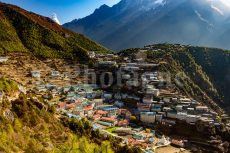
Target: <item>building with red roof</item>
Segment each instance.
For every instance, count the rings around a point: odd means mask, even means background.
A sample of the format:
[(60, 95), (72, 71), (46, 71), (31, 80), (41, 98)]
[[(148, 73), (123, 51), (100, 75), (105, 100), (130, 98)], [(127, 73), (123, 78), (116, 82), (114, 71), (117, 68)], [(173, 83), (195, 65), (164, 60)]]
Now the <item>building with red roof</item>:
[(129, 125), (129, 121), (127, 120), (122, 120), (118, 122), (118, 126), (125, 127)]
[(58, 102), (58, 107), (61, 109), (66, 109), (66, 102), (60, 102), (59, 104)]
[(77, 106), (76, 105), (75, 103), (70, 103), (72, 104), (66, 104), (66, 109), (73, 109)]
[(102, 117), (100, 120), (100, 121), (112, 123), (114, 125), (118, 124), (117, 123), (117, 119), (108, 117)]
[(107, 111), (100, 110), (98, 110), (94, 113), (97, 114), (98, 114), (105, 117), (109, 114), (108, 113)]

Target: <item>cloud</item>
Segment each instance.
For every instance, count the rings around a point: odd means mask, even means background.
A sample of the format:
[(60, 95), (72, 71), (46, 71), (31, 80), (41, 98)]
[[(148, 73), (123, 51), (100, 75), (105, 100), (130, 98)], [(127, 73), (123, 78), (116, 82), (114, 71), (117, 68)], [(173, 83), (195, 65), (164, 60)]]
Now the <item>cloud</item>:
[(230, 8), (230, 1), (228, 0), (220, 0), (220, 2), (221, 2), (226, 6)]
[(61, 24), (58, 18), (56, 13), (53, 13), (51, 17), (51, 19), (55, 22), (60, 25)]
[(213, 26), (209, 21), (202, 17), (202, 16), (196, 9), (195, 12), (196, 14), (200, 20), (206, 23), (210, 26), (213, 27)]
[(156, 4), (162, 4), (163, 5), (164, 4), (164, 0), (156, 0), (155, 3)]
[(224, 15), (224, 14), (220, 9), (213, 5), (211, 5), (211, 8), (217, 12), (222, 15)]

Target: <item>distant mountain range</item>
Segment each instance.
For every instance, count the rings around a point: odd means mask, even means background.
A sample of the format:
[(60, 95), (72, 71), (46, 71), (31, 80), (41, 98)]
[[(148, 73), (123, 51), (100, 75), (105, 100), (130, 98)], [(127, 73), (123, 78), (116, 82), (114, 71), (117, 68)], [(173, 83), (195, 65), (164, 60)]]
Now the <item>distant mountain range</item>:
[(63, 25), (64, 27), (83, 34), (111, 49), (115, 50), (119, 50), (127, 48), (140, 47), (148, 44), (165, 42), (172, 43), (176, 43), (196, 45), (221, 48), (230, 49), (230, 16), (229, 18), (230, 7), (226, 4), (225, 0), (150, 0), (121, 0), (119, 3), (111, 7), (104, 5), (94, 11), (94, 13), (82, 19), (77, 19)]
[(51, 19), (47, 17), (41, 16), (31, 12), (22, 9), (16, 6), (2, 3), (0, 3), (0, 54), (6, 54), (10, 52), (28, 52), (38, 57), (57, 58), (66, 58), (84, 61), (88, 60), (88, 51), (92, 50), (97, 51), (104, 52), (109, 51), (97, 43), (92, 41), (80, 34), (72, 32), (64, 28)]

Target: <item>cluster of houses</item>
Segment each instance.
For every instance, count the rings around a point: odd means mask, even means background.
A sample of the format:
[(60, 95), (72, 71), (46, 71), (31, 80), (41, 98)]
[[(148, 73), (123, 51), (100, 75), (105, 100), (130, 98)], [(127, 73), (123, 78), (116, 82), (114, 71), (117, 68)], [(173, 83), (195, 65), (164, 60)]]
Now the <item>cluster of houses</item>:
[(135, 128), (126, 128), (120, 127), (122, 128), (116, 128), (114, 132), (115, 133), (119, 136), (123, 137), (123, 141), (131, 145), (136, 147), (138, 146), (144, 149), (146, 153), (147, 152), (153, 152), (150, 150), (154, 150), (154, 148), (159, 147), (166, 146), (170, 144), (170, 140), (169, 137), (165, 137), (164, 135), (158, 135), (160, 136), (156, 137), (157, 133), (153, 130), (148, 131), (144, 130), (145, 129), (141, 127)]
[[(146, 45), (145, 47), (144, 45), (144, 50), (158, 51), (161, 51), (161, 49), (156, 49), (156, 46), (154, 45)], [(190, 47), (190, 45), (183, 45), (179, 44), (175, 44), (171, 47), (174, 48), (178, 48), (178, 49), (186, 47)]]
[[(121, 89), (126, 89), (124, 90), (108, 90), (100, 87), (100, 85), (92, 84), (82, 84), (67, 86), (58, 86), (51, 84), (47, 84), (37, 83), (35, 90), (45, 98), (49, 100), (57, 98), (57, 101), (49, 101), (54, 105), (56, 105), (58, 111), (66, 114), (70, 117), (78, 119), (85, 117), (92, 121), (94, 127), (104, 130), (112, 127), (116, 127), (115, 134), (121, 138), (127, 143), (147, 149), (154, 144), (154, 146), (160, 146), (167, 145), (170, 143), (168, 138), (164, 137), (157, 139), (155, 137), (155, 131), (152, 129), (150, 133), (145, 131), (143, 127), (147, 126), (150, 127), (155, 124), (163, 124), (174, 125), (180, 120), (188, 123), (189, 124), (195, 124), (199, 119), (207, 122), (210, 124), (219, 125), (217, 118), (218, 115), (207, 107), (202, 105), (195, 100), (181, 95), (171, 89), (167, 79), (161, 75), (158, 69), (159, 64), (153, 63), (148, 63), (140, 59), (134, 60), (126, 57), (122, 60), (116, 60), (120, 58), (117, 55), (109, 54), (110, 55), (96, 54), (90, 51), (89, 56), (99, 61), (95, 66), (95, 69), (103, 72), (112, 67), (122, 71), (121, 79), (122, 85)], [(141, 124), (136, 128), (131, 121), (134, 116)], [(50, 76), (57, 78), (61, 75), (58, 71), (51, 71)], [(40, 71), (31, 71), (32, 77), (41, 77)]]
[[(158, 146), (164, 145), (168, 145), (169, 141), (167, 137), (162, 137), (157, 140), (155, 138), (155, 131), (151, 129), (151, 132), (145, 132), (144, 128), (140, 127), (136, 128), (130, 128), (130, 121), (132, 114), (130, 110), (124, 107), (124, 99), (129, 98), (133, 98), (140, 101), (137, 97), (126, 94), (115, 93), (115, 94), (103, 91), (95, 84), (83, 84), (67, 86), (63, 86), (63, 87), (50, 84), (43, 84), (38, 82), (35, 90), (38, 95), (42, 95), (44, 99), (49, 99), (51, 104), (56, 106), (58, 111), (67, 115), (71, 118), (81, 119), (85, 117), (92, 121), (93, 125), (101, 130), (113, 127), (117, 127), (115, 131), (116, 135), (124, 141), (124, 143), (128, 143), (132, 145), (139, 146), (146, 149), (155, 145)], [(53, 100), (57, 96), (57, 101), (51, 101), (51, 96)]]
[(99, 89), (97, 85), (93, 84), (85, 84), (75, 85), (64, 87), (59, 87), (55, 85), (49, 84), (38, 84), (35, 90), (45, 98), (50, 99), (51, 96), (52, 98), (57, 97), (60, 99), (52, 103), (57, 106), (57, 110), (58, 110), (64, 113), (67, 113), (73, 117), (74, 116), (77, 118), (87, 117), (87, 118), (91, 119), (101, 125), (108, 126), (106, 127), (115, 126), (129, 126), (129, 119), (131, 115), (130, 111), (126, 109), (121, 108), (122, 105), (117, 101), (113, 105), (104, 102), (113, 97), (112, 95)]
[[(217, 119), (218, 114), (207, 107), (202, 105), (194, 99), (183, 96), (178, 94), (171, 91), (170, 84), (167, 77), (162, 76), (162, 72), (159, 72), (158, 69), (159, 64), (153, 63), (148, 63), (144, 61), (140, 60), (140, 58), (136, 59), (131, 59), (126, 57), (120, 62), (112, 61), (111, 57), (109, 61), (105, 60), (107, 59), (97, 62), (105, 68), (105, 66), (110, 67), (116, 65), (116, 67), (122, 71), (122, 75), (121, 80), (123, 88), (129, 87), (131, 88), (127, 88), (132, 90), (133, 94), (121, 93), (110, 93), (109, 97), (115, 101), (114, 105), (121, 107), (126, 106), (126, 100), (128, 99), (136, 102), (136, 108), (134, 107), (132, 112), (142, 123), (147, 124), (153, 124), (157, 123), (173, 125), (179, 120), (187, 122), (189, 124), (195, 124), (198, 120), (202, 120), (209, 123), (217, 126), (220, 125)], [(135, 91), (133, 92), (133, 88)]]
[(197, 101), (187, 98), (163, 98), (163, 100), (158, 101), (154, 101), (151, 103), (146, 103), (146, 101), (141, 102), (143, 103), (138, 103), (138, 110), (140, 113), (140, 120), (144, 123), (153, 124), (156, 122), (167, 124), (176, 124), (177, 119), (178, 120), (185, 121), (189, 124), (194, 124), (199, 120), (208, 121), (210, 125), (211, 124), (219, 125), (218, 121), (217, 120), (217, 113), (210, 111), (208, 107), (200, 105)]
[[(41, 71), (37, 70), (34, 70), (30, 72), (32, 77), (35, 78), (40, 78), (41, 76)], [(61, 76), (59, 71), (51, 71), (50, 74), (51, 77), (56, 78), (60, 77)]]
[[(122, 57), (112, 54), (97, 54), (93, 51), (89, 53), (90, 58), (96, 59), (97, 63), (95, 66), (95, 70), (101, 72), (106, 71), (112, 67), (122, 72), (119, 82), (123, 83), (119, 90), (108, 90), (96, 84), (81, 84), (64, 86), (40, 82), (35, 82), (35, 86), (34, 91), (45, 99), (51, 104), (56, 106), (58, 111), (69, 116), (71, 118), (81, 119), (86, 117), (92, 122), (93, 126), (103, 131), (113, 127), (117, 127), (113, 132), (126, 143), (142, 147), (147, 151), (149, 147), (160, 146), (164, 146), (170, 144), (169, 138), (164, 136), (156, 138), (156, 134), (154, 130), (147, 131), (142, 127), (150, 127), (155, 124), (163, 124), (172, 125), (177, 124), (178, 121), (183, 121), (189, 124), (194, 125), (197, 121), (201, 120), (213, 125), (219, 126), (218, 118), (218, 114), (214, 112), (207, 107), (202, 105), (194, 99), (183, 96), (171, 89), (170, 81), (167, 76), (163, 76), (161, 72), (158, 71), (159, 63), (150, 63), (145, 61), (145, 57), (143, 54), (148, 50), (154, 48), (151, 46), (146, 46), (144, 51), (143, 49), (140, 55), (137, 55), (135, 59), (127, 57)], [(50, 72), (50, 77), (57, 79), (58, 80), (65, 76), (58, 71), (54, 70)], [(41, 71), (37, 70), (32, 70), (30, 73), (32, 78), (41, 78)], [(8, 57), (0, 57), (0, 63), (5, 63), (8, 59)], [(132, 117), (142, 124), (136, 125), (132, 122)], [(0, 91), (0, 102), (4, 95), (4, 91)], [(19, 90), (26, 92), (21, 86)], [(94, 69), (90, 69), (89, 71), (94, 71)]]

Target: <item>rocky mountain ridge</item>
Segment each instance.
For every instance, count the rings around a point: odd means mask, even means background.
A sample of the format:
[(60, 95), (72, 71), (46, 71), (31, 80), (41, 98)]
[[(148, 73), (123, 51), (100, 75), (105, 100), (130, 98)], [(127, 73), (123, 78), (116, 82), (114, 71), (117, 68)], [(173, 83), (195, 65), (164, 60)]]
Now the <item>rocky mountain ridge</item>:
[(83, 34), (111, 49), (115, 50), (119, 50), (127, 48), (140, 47), (148, 44), (157, 43), (162, 43), (166, 42), (171, 43), (176, 43), (187, 44), (211, 47), (225, 48), (229, 49), (228, 37), (230, 21), (229, 18), (229, 7), (224, 0), (218, 1), (203, 0), (201, 1), (195, 0), (131, 0), (121, 0), (119, 3), (111, 7), (104, 5), (97, 9), (96, 9), (94, 13), (84, 18), (75, 20), (72, 21), (63, 25), (64, 27)]

